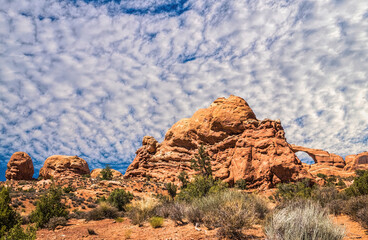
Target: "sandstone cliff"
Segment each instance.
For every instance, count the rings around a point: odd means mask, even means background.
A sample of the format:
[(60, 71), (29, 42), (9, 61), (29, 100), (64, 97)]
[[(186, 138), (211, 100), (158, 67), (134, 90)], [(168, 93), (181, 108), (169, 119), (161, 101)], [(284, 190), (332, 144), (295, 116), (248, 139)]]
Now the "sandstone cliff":
[(84, 159), (74, 156), (54, 155), (46, 159), (46, 160), (42, 168), (40, 169), (39, 176), (45, 179), (48, 179), (52, 177), (56, 179), (59, 178), (72, 178), (79, 175), (91, 174), (87, 163)]
[(234, 96), (227, 98), (218, 98), (208, 108), (199, 110), (190, 118), (180, 120), (167, 131), (164, 141), (160, 144), (152, 137), (145, 137), (141, 148), (136, 151), (137, 155), (125, 173), (125, 177), (143, 177), (147, 176), (165, 182), (177, 181), (178, 174), (185, 169), (191, 176), (196, 173), (190, 168), (190, 161), (201, 144), (205, 146), (212, 159), (212, 165), (214, 176), (231, 184), (240, 179), (244, 179), (249, 183), (249, 187), (256, 187), (269, 188), (280, 182), (294, 181), (306, 177), (312, 177), (303, 167), (301, 163), (286, 140), (280, 121), (266, 120), (258, 121), (252, 110), (244, 99)]
[(7, 180), (31, 180), (33, 176), (34, 172), (34, 168), (33, 163), (31, 158), (27, 153), (23, 152), (15, 152), (11, 157), (7, 165), (6, 175), (5, 176)]

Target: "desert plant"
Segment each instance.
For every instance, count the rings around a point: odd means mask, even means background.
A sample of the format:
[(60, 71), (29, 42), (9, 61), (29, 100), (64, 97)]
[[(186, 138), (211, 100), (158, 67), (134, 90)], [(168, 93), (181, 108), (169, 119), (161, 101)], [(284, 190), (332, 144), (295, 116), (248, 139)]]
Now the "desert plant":
[(364, 171), (360, 170), (362, 171), (357, 171), (358, 177), (356, 178), (351, 186), (345, 189), (346, 194), (349, 196), (353, 196), (368, 195), (368, 171)]
[(340, 215), (344, 210), (345, 201), (342, 199), (334, 199), (326, 204), (326, 206), (330, 213), (336, 215)]
[(134, 225), (137, 225), (142, 226), (144, 222), (145, 221), (149, 218), (155, 215), (156, 209), (157, 205), (158, 206), (159, 202), (157, 199), (151, 198), (147, 198), (136, 202), (132, 205), (127, 208), (127, 215), (131, 220)]
[(186, 188), (189, 181), (188, 180), (188, 175), (186, 171), (182, 171), (178, 176), (179, 181), (182, 183), (182, 184), (181, 188)]
[(9, 189), (1, 185), (0, 190), (0, 236), (3, 235), (16, 225), (18, 223), (19, 217), (15, 210), (10, 206), (11, 200), (9, 192)]
[(368, 206), (368, 196), (358, 196), (360, 197), (355, 197), (351, 198), (347, 201), (345, 201), (343, 212), (348, 215), (350, 216), (354, 219), (357, 220), (357, 213), (362, 209)]
[(171, 183), (167, 183), (165, 184), (166, 190), (167, 190), (169, 195), (170, 195), (171, 199), (174, 199), (177, 193), (177, 186), (175, 184)]
[(339, 226), (334, 225), (328, 216), (327, 212), (317, 203), (310, 201), (298, 201), (293, 203), (289, 203), (286, 207), (275, 211), (271, 217), (267, 219), (264, 230), (267, 237), (267, 239), (280, 240), (293, 240), (297, 239), (320, 240), (334, 240), (343, 239), (344, 235), (344, 230)]
[(37, 227), (43, 227), (48, 223), (51, 218), (56, 217), (67, 217), (68, 215), (68, 211), (66, 210), (66, 206), (61, 201), (62, 195), (62, 191), (54, 186), (51, 186), (48, 192), (45, 193), (39, 200), (36, 205), (36, 209), (31, 213), (31, 221), (36, 223)]
[(245, 179), (240, 179), (235, 182), (235, 187), (240, 188), (238, 189), (245, 190), (247, 187), (247, 183)]
[(112, 206), (116, 207), (119, 211), (125, 211), (125, 208), (126, 204), (130, 203), (133, 198), (133, 196), (130, 192), (126, 191), (123, 189), (115, 189), (110, 195), (107, 199), (107, 203), (108, 201)]
[(46, 225), (47, 228), (53, 230), (55, 230), (57, 226), (65, 226), (67, 223), (67, 221), (65, 217), (52, 217)]
[(294, 183), (281, 183), (277, 185), (277, 191), (275, 197), (280, 200), (290, 200), (294, 198), (302, 198), (306, 199), (311, 197), (312, 192), (313, 188), (313, 185), (310, 179), (303, 179), (302, 181)]
[(198, 153), (192, 158), (191, 163), (191, 167), (196, 171), (200, 172), (201, 175), (205, 177), (212, 177), (212, 172), (211, 159), (208, 154), (207, 154), (204, 146), (202, 144), (198, 149)]
[(89, 235), (97, 235), (97, 233), (92, 229), (88, 228), (87, 230)]
[(104, 169), (102, 169), (100, 173), (102, 181), (103, 180), (112, 180), (113, 174), (111, 169), (109, 165), (107, 164)]
[(119, 215), (118, 209), (112, 206), (108, 203), (106, 202), (102, 202), (98, 207), (88, 212), (86, 217), (88, 221), (89, 220), (95, 220), (110, 219), (114, 219), (120, 216)]
[(339, 199), (340, 196), (338, 190), (333, 186), (329, 186), (331, 187), (324, 187), (314, 188), (311, 194), (312, 199), (319, 202), (322, 206), (323, 207), (324, 207), (330, 202), (336, 199)]
[(3, 240), (35, 240), (36, 238), (36, 231), (37, 229), (35, 227), (29, 226), (24, 230), (21, 225), (21, 223), (20, 221), (10, 229), (6, 234), (2, 235), (0, 235), (0, 239)]
[(193, 181), (187, 184), (187, 187), (181, 190), (177, 197), (178, 200), (190, 201), (196, 198), (200, 198), (205, 196), (210, 193), (214, 193), (222, 191), (226, 189), (227, 188), (227, 184), (222, 182), (219, 180), (214, 180), (212, 177), (196, 176)]
[(368, 229), (368, 205), (358, 211), (356, 215), (357, 220), (361, 223), (364, 228)]
[(150, 225), (154, 228), (158, 228), (162, 226), (163, 225), (164, 219), (161, 217), (151, 217), (149, 221)]

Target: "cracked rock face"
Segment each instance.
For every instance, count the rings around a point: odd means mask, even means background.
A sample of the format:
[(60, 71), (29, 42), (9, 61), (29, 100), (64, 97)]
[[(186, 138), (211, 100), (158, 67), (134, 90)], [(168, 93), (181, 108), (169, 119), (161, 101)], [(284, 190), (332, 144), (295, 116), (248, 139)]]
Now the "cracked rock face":
[(218, 98), (208, 108), (198, 110), (191, 118), (183, 119), (174, 124), (166, 133), (164, 141), (160, 144), (152, 137), (145, 137), (141, 148), (137, 150), (135, 158), (125, 173), (125, 178), (138, 178), (149, 177), (165, 182), (178, 181), (177, 177), (181, 171), (186, 170), (190, 176), (195, 174), (190, 165), (191, 160), (200, 145), (203, 144), (212, 159), (212, 167), (214, 176), (231, 184), (240, 179), (245, 179), (250, 187), (269, 188), (280, 182), (296, 181), (301, 178), (312, 177), (303, 167), (301, 163), (286, 140), (280, 121), (266, 120), (257, 120), (256, 116), (245, 100), (234, 95), (227, 98)]
[(77, 175), (81, 175), (90, 174), (90, 171), (87, 162), (83, 159), (76, 156), (55, 155), (46, 159), (46, 160), (42, 168), (40, 169), (39, 176), (45, 179), (50, 179), (51, 177), (55, 179), (60, 178), (69, 178)]
[(23, 152), (15, 152), (11, 157), (7, 165), (6, 175), (5, 176), (7, 180), (31, 180), (33, 176), (34, 172), (34, 170), (33, 163), (31, 158), (27, 153)]

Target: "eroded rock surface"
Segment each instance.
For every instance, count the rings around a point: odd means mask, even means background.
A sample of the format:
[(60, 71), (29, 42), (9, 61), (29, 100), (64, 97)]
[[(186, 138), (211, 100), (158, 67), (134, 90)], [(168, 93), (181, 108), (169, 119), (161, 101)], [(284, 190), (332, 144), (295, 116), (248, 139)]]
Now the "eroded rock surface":
[(137, 150), (135, 159), (126, 171), (125, 177), (143, 177), (148, 176), (163, 182), (177, 181), (178, 174), (185, 169), (191, 176), (196, 173), (190, 168), (190, 162), (200, 145), (204, 145), (212, 159), (212, 167), (214, 176), (231, 184), (240, 179), (245, 179), (251, 187), (269, 188), (280, 182), (288, 182), (311, 176), (303, 167), (300, 161), (293, 152), (291, 146), (286, 142), (284, 131), (280, 122), (267, 119), (262, 121), (258, 120), (252, 110), (244, 99), (234, 96), (227, 98), (219, 98), (212, 103), (209, 108), (199, 110), (190, 118), (180, 120), (167, 131), (164, 141), (160, 144), (155, 143), (156, 147), (155, 151), (144, 137), (141, 149)]
[(54, 179), (61, 178), (72, 178), (77, 175), (81, 175), (90, 174), (90, 171), (87, 162), (83, 159), (76, 156), (55, 155), (46, 159), (46, 160), (43, 166), (40, 170), (39, 176), (45, 179), (50, 179), (52, 176)]
[(15, 152), (11, 157), (7, 165), (7, 168), (5, 176), (7, 180), (31, 180), (33, 176), (34, 172), (34, 170), (33, 163), (31, 158), (27, 153), (23, 152)]
[(346, 156), (345, 160), (346, 164), (345, 170), (349, 171), (362, 170), (368, 170), (368, 152), (361, 152), (363, 153), (352, 155), (350, 155)]

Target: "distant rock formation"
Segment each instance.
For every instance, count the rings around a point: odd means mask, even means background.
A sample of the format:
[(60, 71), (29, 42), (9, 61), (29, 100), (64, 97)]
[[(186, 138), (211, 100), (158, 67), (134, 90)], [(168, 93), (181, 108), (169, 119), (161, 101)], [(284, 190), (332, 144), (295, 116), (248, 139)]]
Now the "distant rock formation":
[(292, 145), (291, 146), (292, 149), (295, 153), (301, 151), (306, 153), (314, 160), (315, 164), (319, 164), (323, 165), (332, 166), (339, 168), (343, 168), (345, 167), (345, 163), (344, 159), (340, 156), (320, 149), (314, 149), (300, 146)]
[(177, 181), (177, 177), (181, 171), (186, 171), (191, 175), (195, 174), (190, 165), (191, 160), (200, 145), (203, 144), (212, 159), (212, 167), (214, 176), (231, 184), (241, 179), (245, 179), (250, 187), (269, 188), (280, 182), (296, 181), (301, 178), (312, 177), (303, 167), (301, 162), (296, 156), (285, 138), (283, 129), (280, 122), (267, 119), (262, 121), (258, 120), (252, 110), (244, 99), (232, 95), (228, 98), (219, 98), (212, 103), (209, 108), (199, 110), (190, 118), (180, 120), (169, 129), (164, 140), (160, 145), (153, 137), (144, 137), (141, 149), (137, 150), (135, 158), (125, 173), (125, 178), (136, 177), (140, 178), (148, 176), (154, 179), (165, 182)]
[(7, 180), (32, 180), (33, 174), (34, 174), (34, 170), (33, 163), (31, 158), (27, 153), (23, 152), (15, 152), (11, 157), (7, 165), (6, 175), (5, 176)]
[(345, 170), (349, 171), (362, 170), (368, 170), (368, 152), (361, 152), (363, 153), (352, 155), (350, 155), (346, 156), (345, 161), (346, 163)]
[(90, 174), (90, 171), (87, 162), (83, 159), (76, 156), (55, 155), (46, 159), (46, 160), (42, 168), (40, 169), (39, 176), (45, 179), (50, 179), (52, 176), (54, 179), (63, 178), (70, 178), (81, 175)]
[[(98, 168), (91, 171), (91, 178), (101, 178), (101, 171), (104, 169), (100, 168)], [(112, 169), (111, 168), (112, 173), (112, 177), (113, 179), (117, 178), (121, 178), (123, 175), (122, 173), (116, 170)]]

